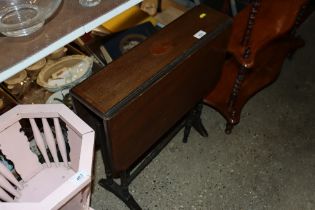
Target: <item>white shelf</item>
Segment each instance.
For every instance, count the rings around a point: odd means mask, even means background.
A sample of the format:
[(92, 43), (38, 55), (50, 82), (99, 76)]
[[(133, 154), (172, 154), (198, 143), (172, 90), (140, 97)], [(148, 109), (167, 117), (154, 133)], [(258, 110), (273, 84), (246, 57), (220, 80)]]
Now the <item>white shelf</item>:
[(61, 9), (57, 13), (55, 17), (44, 26), (44, 29), (36, 34), (29, 37), (19, 38), (0, 37), (0, 83), (41, 59), (45, 57), (54, 51), (60, 48), (105, 22), (133, 6), (141, 2), (143, 0), (103, 0), (101, 4), (93, 8), (85, 8), (80, 6), (78, 1), (64, 1)]

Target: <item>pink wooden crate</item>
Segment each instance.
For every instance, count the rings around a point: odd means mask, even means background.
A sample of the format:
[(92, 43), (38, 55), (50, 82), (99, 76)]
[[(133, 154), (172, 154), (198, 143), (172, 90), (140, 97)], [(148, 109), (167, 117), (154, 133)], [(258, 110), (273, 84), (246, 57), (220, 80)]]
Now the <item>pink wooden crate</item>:
[[(0, 150), (5, 161), (0, 161), (0, 210), (49, 210), (47, 209), (77, 210), (90, 209), (89, 205), (90, 199), (91, 172), (93, 159), (94, 147), (94, 131), (70, 110), (66, 106), (59, 104), (53, 104), (49, 105), (19, 105), (0, 116)], [(23, 131), (27, 128), (34, 138), (36, 152), (30, 148), (30, 140)], [(22, 118), (27, 124), (21, 122)]]

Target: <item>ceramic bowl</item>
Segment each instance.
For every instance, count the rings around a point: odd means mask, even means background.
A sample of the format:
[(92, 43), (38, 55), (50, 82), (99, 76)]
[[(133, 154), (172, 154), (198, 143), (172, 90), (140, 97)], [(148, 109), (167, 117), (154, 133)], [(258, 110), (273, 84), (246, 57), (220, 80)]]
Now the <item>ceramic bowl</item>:
[(42, 59), (30, 66), (26, 68), (27, 74), (28, 76), (32, 81), (36, 80), (37, 77), (40, 71), (46, 64), (46, 58), (44, 58)]
[(28, 89), (30, 84), (30, 80), (27, 76), (27, 74), (25, 70), (22, 71), (16, 74), (10, 78), (4, 81), (4, 83), (9, 92), (16, 97), (19, 97), (23, 95)]
[(0, 0), (0, 32), (6, 36), (13, 37), (17, 37), (26, 36), (31, 34), (40, 29), (44, 24), (46, 19), (48, 19), (57, 9), (61, 5), (62, 0)]
[(74, 86), (85, 79), (90, 75), (92, 71), (93, 61), (91, 57), (80, 55), (73, 55), (71, 56), (66, 56), (55, 62), (46, 65), (40, 72), (37, 78), (37, 84), (43, 87), (51, 92), (55, 92), (64, 89), (70, 88)]
[(4, 81), (5, 84), (9, 86), (11, 85), (13, 86), (19, 84), (25, 80), (27, 76), (27, 74), (25, 70), (22, 71), (16, 74), (8, 79)]
[(55, 51), (54, 52), (47, 56), (47, 59), (53, 60), (57, 60), (63, 57), (63, 55), (64, 57), (68, 49), (65, 47), (63, 47)]

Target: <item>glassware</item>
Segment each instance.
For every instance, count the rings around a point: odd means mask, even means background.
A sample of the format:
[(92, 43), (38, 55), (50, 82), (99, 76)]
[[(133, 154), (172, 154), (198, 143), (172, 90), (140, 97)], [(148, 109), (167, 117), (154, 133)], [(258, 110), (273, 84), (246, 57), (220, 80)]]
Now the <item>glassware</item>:
[(31, 34), (40, 29), (44, 24), (46, 19), (48, 19), (57, 9), (61, 5), (62, 0), (9, 0), (0, 0), (0, 32), (6, 36), (13, 37), (17, 37), (26, 36)]
[(92, 7), (97, 5), (102, 1), (100, 0), (79, 0), (79, 2), (82, 6), (87, 7)]

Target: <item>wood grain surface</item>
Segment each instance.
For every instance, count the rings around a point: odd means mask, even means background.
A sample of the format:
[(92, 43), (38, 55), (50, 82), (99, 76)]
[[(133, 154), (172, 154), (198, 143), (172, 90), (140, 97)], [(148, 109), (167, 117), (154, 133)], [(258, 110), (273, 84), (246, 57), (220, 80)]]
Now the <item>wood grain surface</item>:
[[(105, 135), (101, 142), (105, 148), (112, 172), (116, 175), (128, 169), (160, 139), (167, 131), (202, 99), (216, 84), (219, 79), (229, 36), (231, 22), (229, 17), (203, 6), (199, 6), (184, 15), (111, 64), (107, 67), (71, 90), (71, 93), (75, 99), (76, 103), (82, 103), (76, 111), (83, 119), (92, 117), (87, 115), (88, 111), (79, 112), (83, 105), (95, 113), (95, 121), (104, 120), (104, 131), (99, 131)], [(201, 30), (208, 34), (199, 40), (192, 35)], [(200, 18), (200, 14), (206, 14), (205, 18)]]

